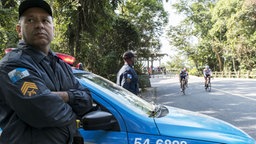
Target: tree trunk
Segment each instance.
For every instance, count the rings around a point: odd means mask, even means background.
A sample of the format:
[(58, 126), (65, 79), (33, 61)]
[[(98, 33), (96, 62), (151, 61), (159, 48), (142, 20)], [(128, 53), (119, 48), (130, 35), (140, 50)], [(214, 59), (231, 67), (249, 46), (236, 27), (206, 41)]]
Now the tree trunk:
[(215, 54), (218, 61), (219, 67), (219, 71), (223, 71), (223, 66), (222, 62), (221, 57), (219, 54), (219, 51), (217, 50), (218, 48), (213, 47), (213, 50)]

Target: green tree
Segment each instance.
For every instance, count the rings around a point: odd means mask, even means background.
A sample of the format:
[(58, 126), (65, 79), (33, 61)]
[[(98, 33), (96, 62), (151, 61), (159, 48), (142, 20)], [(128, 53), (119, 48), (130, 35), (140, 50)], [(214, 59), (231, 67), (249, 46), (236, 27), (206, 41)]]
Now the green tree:
[[(198, 0), (180, 0), (181, 2), (174, 5), (178, 13), (184, 14), (186, 18), (181, 24), (175, 27), (172, 27), (169, 33), (171, 43), (194, 61), (195, 65), (199, 68), (207, 63), (212, 69), (221, 71), (224, 69), (237, 71), (238, 70), (252, 70), (256, 66), (255, 63), (255, 16), (256, 2), (251, 0), (220, 0), (216, 1)], [(198, 41), (197, 45), (193, 45), (188, 41), (191, 37), (195, 37)]]
[[(1, 0), (0, 3), (0, 47), (1, 53), (0, 57), (4, 55), (4, 49), (8, 48), (9, 47), (16, 47), (17, 39), (18, 41), (18, 36), (15, 29), (15, 25), (17, 24), (18, 20), (17, 12), (14, 10), (17, 9), (17, 2), (14, 0)], [(9, 16), (12, 15), (14, 16)]]
[(231, 67), (229, 69), (236, 71), (241, 69), (250, 70), (255, 66), (255, 7), (255, 2), (248, 4), (247, 1), (233, 0), (229, 0), (225, 1), (223, 0), (219, 0), (214, 9), (212, 13), (213, 15), (213, 20), (215, 23), (211, 31), (211, 35), (216, 39), (219, 37), (223, 51), (223, 56), (226, 61), (226, 65)]
[(137, 28), (139, 32), (141, 39), (140, 44), (136, 50), (139, 57), (143, 56), (147, 58), (150, 54), (151, 53), (157, 52), (159, 51), (161, 46), (159, 38), (163, 33), (163, 29), (165, 25), (166, 25), (168, 20), (167, 13), (164, 9), (163, 6), (162, 1), (152, 0), (131, 0), (123, 2), (119, 9), (120, 13), (120, 17), (122, 17), (133, 23)]
[[(125, 50), (132, 50), (136, 51), (139, 57), (143, 54), (148, 53), (150, 48), (159, 49), (160, 45), (158, 39), (161, 33), (161, 29), (167, 21), (167, 16), (163, 9), (162, 2), (158, 0), (144, 1), (138, 1), (139, 5), (135, 5), (128, 9), (133, 17), (127, 17), (123, 15), (119, 15), (115, 11), (119, 4), (125, 2), (122, 0), (72, 0), (68, 1), (56, 0), (45, 0), (49, 2), (53, 9), (55, 29), (55, 38), (51, 46), (51, 48), (55, 51), (66, 53), (75, 56), (78, 62), (82, 62), (87, 70), (94, 72), (105, 77), (110, 78), (117, 73), (123, 62), (121, 56)], [(14, 47), (16, 46), (18, 39), (17, 33), (15, 31), (15, 26), (17, 22), (17, 7), (21, 0), (3, 0), (0, 2), (1, 6), (0, 12), (1, 19), (0, 36), (1, 48), (2, 50), (9, 46)], [(137, 11), (133, 11), (139, 7), (143, 12)], [(10, 14), (15, 15), (14, 17), (9, 17)]]
[(176, 26), (171, 26), (168, 33), (171, 46), (172, 44), (176, 48), (180, 50), (188, 59), (192, 61), (198, 70), (200, 72), (202, 66), (207, 64), (211, 66), (214, 66), (216, 62), (216, 57), (214, 53), (214, 49), (211, 43), (209, 35), (209, 31), (212, 25), (210, 11), (214, 5), (214, 1), (202, 0), (180, 0), (180, 2), (173, 5), (177, 12), (187, 17), (182, 21), (180, 25)]

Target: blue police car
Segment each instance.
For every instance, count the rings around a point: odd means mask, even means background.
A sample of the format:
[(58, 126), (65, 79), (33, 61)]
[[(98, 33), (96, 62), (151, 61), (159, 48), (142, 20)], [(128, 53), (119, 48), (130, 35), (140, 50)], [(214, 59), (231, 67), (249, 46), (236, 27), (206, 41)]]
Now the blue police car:
[(92, 94), (95, 104), (96, 110), (84, 116), (81, 122), (81, 127), (79, 129), (86, 143), (135, 144), (255, 144), (255, 140), (245, 133), (232, 125), (220, 120), (205, 115), (181, 109), (158, 104), (149, 103), (112, 82), (100, 76), (87, 72), (79, 70), (74, 70), (74, 73), (82, 85), (89, 88)]
[(90, 112), (83, 117), (79, 123), (78, 128), (83, 137), (85, 144), (256, 144), (255, 140), (241, 130), (223, 121), (205, 115), (181, 109), (158, 104), (150, 103), (144, 100), (123, 88), (104, 78), (95, 74), (81, 70), (74, 69), (73, 72), (82, 85), (88, 88), (91, 92), (94, 102), (95, 111)]

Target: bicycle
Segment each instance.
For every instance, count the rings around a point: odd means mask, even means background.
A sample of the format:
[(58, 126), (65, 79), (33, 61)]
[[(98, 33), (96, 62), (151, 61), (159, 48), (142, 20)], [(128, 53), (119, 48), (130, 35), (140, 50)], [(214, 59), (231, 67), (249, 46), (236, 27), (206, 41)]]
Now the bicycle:
[(211, 91), (211, 87), (210, 76), (208, 76), (206, 82), (205, 91), (211, 92), (209, 91)]
[(186, 82), (185, 78), (182, 78), (181, 83), (181, 87), (182, 91), (181, 91), (185, 96), (186, 83)]

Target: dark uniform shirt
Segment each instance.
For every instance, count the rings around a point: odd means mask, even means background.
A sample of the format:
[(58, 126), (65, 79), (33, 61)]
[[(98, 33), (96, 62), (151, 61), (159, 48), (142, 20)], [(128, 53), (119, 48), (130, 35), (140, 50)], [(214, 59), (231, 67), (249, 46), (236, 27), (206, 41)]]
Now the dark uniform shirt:
[(180, 75), (180, 78), (185, 78), (189, 75), (188, 74), (186, 71), (182, 70), (179, 75)]
[(135, 71), (132, 67), (127, 64), (123, 65), (121, 69), (119, 71), (117, 75), (117, 81), (116, 83), (121, 86), (133, 93), (137, 95), (139, 91), (138, 82), (138, 77)]
[[(72, 143), (73, 136), (77, 133), (76, 124), (76, 120), (77, 116), (81, 116), (91, 109), (92, 101), (91, 96), (87, 89), (82, 87), (73, 75), (71, 67), (58, 58), (54, 53), (50, 51), (48, 56), (28, 46), (23, 46), (23, 47), (8, 53), (0, 62), (0, 126), (3, 131), (0, 140), (0, 144), (68, 144)], [(69, 102), (65, 103), (58, 95), (51, 93), (51, 91), (67, 91), (69, 96)]]

